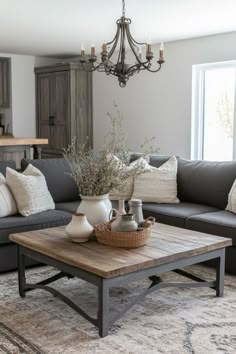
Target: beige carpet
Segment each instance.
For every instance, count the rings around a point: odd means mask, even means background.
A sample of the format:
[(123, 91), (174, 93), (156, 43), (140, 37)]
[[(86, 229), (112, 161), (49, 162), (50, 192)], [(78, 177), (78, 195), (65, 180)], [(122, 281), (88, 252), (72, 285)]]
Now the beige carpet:
[[(113, 354), (117, 353), (142, 354), (156, 353), (179, 354), (191, 353), (200, 354), (236, 353), (236, 276), (226, 276), (225, 287), (225, 298), (216, 298), (213, 289), (179, 289), (167, 288), (149, 295), (144, 302), (135, 306), (112, 327), (109, 336), (100, 339), (96, 328), (59, 300), (45, 291), (37, 290), (28, 294), (25, 299), (19, 298), (17, 290), (17, 273), (10, 273), (0, 276), (0, 353), (26, 353), (30, 354), (41, 353), (90, 353)], [(87, 283), (77, 279), (67, 280), (63, 279), (54, 284), (56, 288), (68, 295), (85, 309), (95, 316), (96, 310), (96, 289)], [(118, 309), (150, 282), (142, 281), (120, 288), (114, 288), (111, 293), (113, 309)], [(27, 274), (32, 282), (38, 281), (55, 273), (52, 268), (41, 267), (29, 270)], [(197, 266), (189, 268), (196, 274), (203, 276), (207, 279), (212, 279), (213, 271), (209, 268)], [(164, 275), (165, 280), (184, 279), (174, 273), (168, 273)]]

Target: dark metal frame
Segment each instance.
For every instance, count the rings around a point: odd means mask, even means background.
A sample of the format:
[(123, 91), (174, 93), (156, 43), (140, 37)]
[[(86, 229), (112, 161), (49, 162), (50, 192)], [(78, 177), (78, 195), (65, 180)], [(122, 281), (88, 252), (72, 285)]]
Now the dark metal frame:
[[(149, 268), (110, 278), (105, 278), (77, 267), (67, 264), (22, 246), (18, 245), (18, 277), (19, 293), (21, 297), (25, 297), (26, 292), (36, 289), (44, 289), (59, 298), (91, 323), (98, 327), (100, 336), (103, 337), (107, 335), (110, 327), (124, 314), (132, 307), (145, 297), (154, 291), (167, 287), (186, 287), (188, 288), (209, 287), (215, 290), (218, 297), (223, 297), (224, 293), (225, 252), (225, 248), (207, 252), (203, 254), (197, 255), (184, 259), (177, 260), (169, 263)], [(97, 318), (92, 318), (76, 304), (67, 297), (48, 285), (49, 284), (64, 277), (78, 277), (98, 287), (98, 314)], [(152, 282), (149, 287), (131, 301), (118, 313), (114, 314), (110, 313), (109, 306), (109, 289), (122, 284), (144, 279), (149, 278)], [(52, 277), (36, 284), (31, 284), (26, 282), (25, 267), (25, 257), (28, 257), (56, 268), (61, 272)], [(188, 266), (212, 259), (216, 259), (217, 263), (216, 270), (216, 281), (207, 281), (179, 269)], [(179, 274), (189, 278), (196, 282), (164, 282), (156, 275), (170, 271), (174, 271)]]
[[(101, 63), (97, 62), (97, 56), (94, 54), (87, 57), (85, 55), (80, 57), (80, 61), (83, 65), (84, 71), (94, 72), (92, 71), (104, 72), (108, 75), (112, 75), (117, 77), (121, 87), (125, 87), (129, 77), (143, 70), (147, 70), (153, 73), (160, 71), (162, 64), (165, 62), (163, 57), (160, 57), (157, 61), (158, 66), (153, 70), (151, 61), (153, 58), (153, 52), (151, 52), (150, 46), (146, 43), (136, 41), (131, 34), (129, 26), (132, 22), (130, 18), (125, 17), (125, 0), (122, 0), (122, 17), (116, 21), (117, 27), (116, 33), (112, 41), (106, 43), (106, 48), (109, 48), (109, 51), (103, 49), (101, 53)], [(126, 63), (126, 39), (128, 43), (135, 60), (135, 63), (130, 65)], [(146, 46), (147, 50), (146, 55), (146, 60), (143, 62), (138, 53), (140, 46)], [(119, 45), (118, 57), (114, 64), (111, 59), (115, 51)], [(90, 66), (86, 65), (87, 61), (91, 64)]]

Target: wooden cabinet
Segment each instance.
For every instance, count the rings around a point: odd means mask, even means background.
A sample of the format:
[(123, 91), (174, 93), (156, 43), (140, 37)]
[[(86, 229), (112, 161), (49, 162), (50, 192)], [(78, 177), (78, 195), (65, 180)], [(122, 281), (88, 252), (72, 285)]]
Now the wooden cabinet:
[(61, 156), (63, 148), (67, 147), (71, 142), (73, 137), (76, 137), (78, 143), (84, 143), (87, 138), (91, 147), (93, 139), (92, 116), (92, 74), (84, 71), (80, 64), (59, 64), (54, 66), (35, 69), (36, 77), (36, 95), (37, 123), (37, 138), (48, 138), (49, 144), (42, 149), (42, 157), (54, 157)]
[(0, 58), (0, 108), (8, 108), (10, 105), (10, 59), (8, 58)]

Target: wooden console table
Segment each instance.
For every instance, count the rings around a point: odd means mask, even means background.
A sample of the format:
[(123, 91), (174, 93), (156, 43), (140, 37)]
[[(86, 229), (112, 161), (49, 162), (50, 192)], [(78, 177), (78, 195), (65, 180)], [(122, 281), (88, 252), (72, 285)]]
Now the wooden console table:
[[(17, 168), (20, 168), (20, 162), (22, 158), (26, 158), (31, 159), (29, 158), (40, 159), (41, 157), (41, 145), (48, 145), (48, 139), (26, 138), (20, 138), (8, 137), (0, 136), (0, 161), (9, 160), (15, 160), (16, 162)], [(33, 148), (33, 153), (31, 149), (31, 148)]]

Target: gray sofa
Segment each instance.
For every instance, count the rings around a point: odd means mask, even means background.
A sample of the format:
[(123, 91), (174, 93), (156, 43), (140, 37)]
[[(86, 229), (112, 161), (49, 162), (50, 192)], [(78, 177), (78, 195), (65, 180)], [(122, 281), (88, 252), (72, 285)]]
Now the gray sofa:
[[(178, 158), (178, 168), (177, 179), (179, 204), (163, 204), (145, 203), (143, 207), (145, 217), (150, 216), (154, 216), (158, 222), (192, 230), (230, 238), (232, 239), (233, 246), (226, 249), (226, 270), (227, 272), (236, 274), (236, 214), (230, 212), (225, 210), (227, 204), (229, 192), (236, 177), (236, 161), (224, 162), (219, 162), (188, 160)], [(152, 156), (149, 164), (159, 168), (165, 162), (169, 159), (169, 156)]]
[[(225, 210), (227, 203), (228, 194), (233, 183), (236, 178), (236, 162), (219, 162), (191, 161), (178, 159), (178, 196), (180, 200), (180, 204), (166, 204), (144, 203), (143, 208), (145, 218), (151, 215), (155, 217), (158, 222), (198, 231), (232, 238), (233, 242), (233, 246), (228, 248), (226, 252), (226, 271), (236, 274), (236, 215)], [(19, 215), (7, 217), (0, 219), (0, 272), (16, 269), (17, 265), (16, 246), (8, 240), (8, 235), (11, 233), (57, 226), (64, 225), (70, 221), (72, 213), (76, 211), (80, 202), (79, 197), (79, 191), (74, 181), (70, 175), (70, 168), (66, 160), (62, 159), (49, 159), (47, 160), (22, 160), (22, 169), (24, 170), (30, 161), (36, 167), (40, 169), (45, 176), (48, 186), (56, 205), (56, 210), (45, 212), (27, 217), (23, 217)], [(152, 156), (150, 162), (153, 166), (158, 167), (168, 160), (169, 156)], [(14, 162), (0, 162), (0, 172), (5, 172), (6, 166), (15, 167)], [(138, 156), (133, 156), (133, 160)]]

